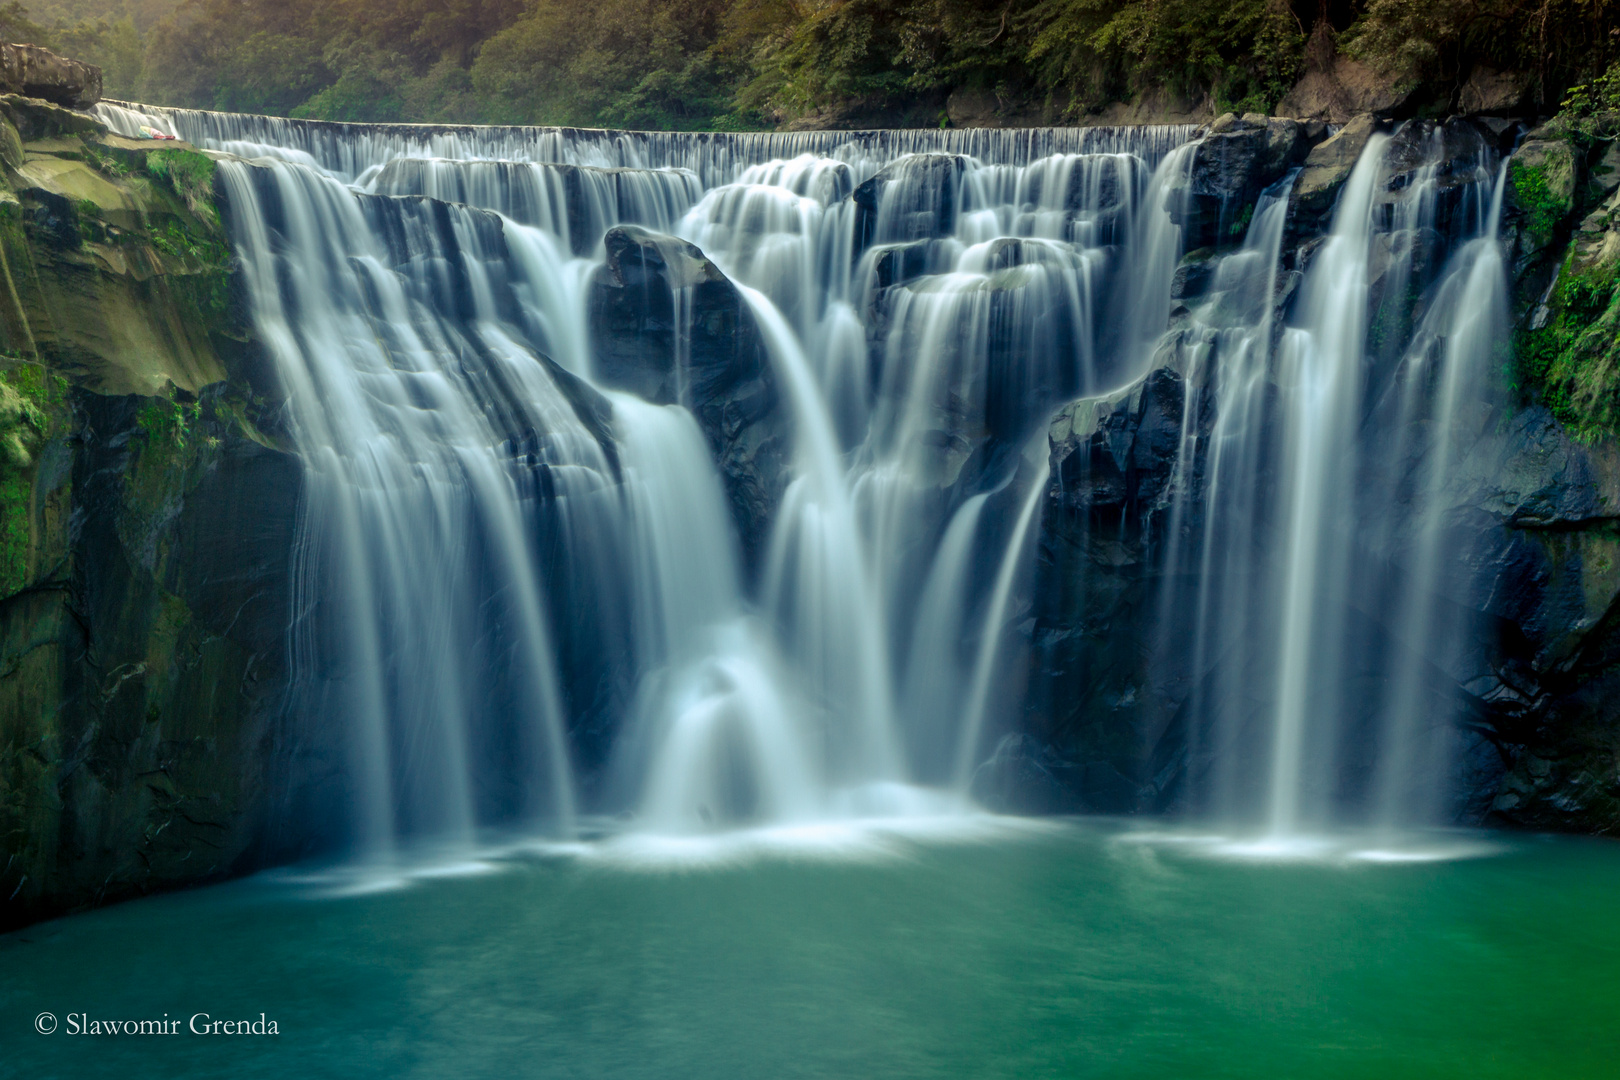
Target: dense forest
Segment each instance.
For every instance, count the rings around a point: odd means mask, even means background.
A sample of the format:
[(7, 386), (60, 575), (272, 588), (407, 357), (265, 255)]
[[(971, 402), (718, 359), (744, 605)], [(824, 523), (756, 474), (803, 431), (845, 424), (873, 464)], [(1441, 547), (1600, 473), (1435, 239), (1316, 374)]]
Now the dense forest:
[(0, 9), (8, 40), (42, 43), (103, 66), (109, 96), (196, 107), (346, 120), (525, 123), (677, 129), (948, 122), (945, 105), (952, 92), (972, 92), (1014, 114), (1067, 123), (1152, 92), (1232, 110), (1270, 110), (1310, 65), (1341, 54), (1359, 60), (1392, 84), (1419, 87), (1412, 108), (1444, 109), (1476, 64), (1527, 75), (1535, 102), (1549, 113), (1573, 90), (1586, 94), (1620, 58), (1620, 0), (900, 0), (30, 0), (29, 7), (14, 0)]

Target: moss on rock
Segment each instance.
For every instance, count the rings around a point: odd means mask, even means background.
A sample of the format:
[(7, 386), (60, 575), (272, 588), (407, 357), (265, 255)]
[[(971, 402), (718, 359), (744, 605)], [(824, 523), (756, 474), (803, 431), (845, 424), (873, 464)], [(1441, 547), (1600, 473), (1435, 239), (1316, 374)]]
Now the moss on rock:
[(0, 929), (75, 908), (227, 873), (254, 844), (269, 753), (264, 743), (284, 674), (290, 562), (301, 468), (261, 421), (275, 411), (247, 382), (254, 355), (231, 302), (232, 257), (214, 200), (212, 159), (185, 146), (120, 140), (80, 113), (0, 94), (0, 897)]

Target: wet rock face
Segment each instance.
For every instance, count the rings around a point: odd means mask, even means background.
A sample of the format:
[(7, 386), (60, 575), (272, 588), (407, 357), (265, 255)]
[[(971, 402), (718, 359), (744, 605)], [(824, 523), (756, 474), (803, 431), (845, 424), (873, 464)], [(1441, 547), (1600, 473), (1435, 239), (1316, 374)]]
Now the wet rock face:
[(1465, 541), (1472, 563), (1486, 578), (1484, 606), (1496, 629), (1489, 669), (1470, 688), (1487, 704), (1489, 735), (1501, 762), (1500, 775), (1480, 791), (1481, 813), (1495, 820), (1539, 828), (1610, 831), (1620, 824), (1620, 543), (1614, 524), (1620, 520), (1620, 455), (1612, 444), (1584, 445), (1575, 442), (1544, 409), (1524, 409), (1480, 440), (1460, 465), (1460, 484), (1470, 512), (1458, 516), (1472, 531)]
[[(1434, 600), (1446, 619), (1473, 628), (1445, 659), (1429, 662), (1422, 676), (1434, 716), (1453, 746), (1449, 811), (1463, 821), (1606, 832), (1620, 820), (1620, 455), (1609, 441), (1583, 445), (1542, 409), (1497, 403), (1471, 419), (1440, 517), (1448, 563)], [(1041, 528), (1030, 687), (1024, 726), (982, 766), (974, 789), (999, 806), (1147, 813), (1197, 810), (1198, 791), (1212, 788), (1211, 722), (1198, 702), (1222, 692), (1196, 670), (1165, 619), (1165, 546), (1202, 528), (1203, 457), (1214, 411), (1206, 390), (1187, 390), (1173, 335), (1150, 376), (1117, 395), (1074, 402), (1057, 413), (1050, 434), (1053, 481)], [(1411, 122), (1394, 134), (1377, 180), (1369, 277), (1371, 326), (1398, 343), (1409, 334), (1414, 311), (1481, 208), (1465, 201), (1468, 184), (1516, 132), (1489, 121)], [(1620, 152), (1608, 170), (1600, 146), (1584, 162), (1549, 132), (1526, 141), (1531, 153), (1510, 172), (1503, 239), (1529, 263), (1589, 274), (1620, 263), (1611, 219), (1620, 189)], [(1404, 647), (1389, 628), (1359, 614), (1348, 624), (1343, 677), (1349, 692), (1339, 793), (1364, 802), (1380, 718), (1353, 703), (1376, 698), (1386, 674), (1374, 660)], [(1369, 116), (1311, 150), (1296, 188), (1288, 242), (1302, 267), (1330, 221), (1332, 202), (1378, 123)], [(1356, 580), (1401, 588), (1413, 539), (1397, 521), (1386, 533), (1355, 538)], [(1222, 254), (1207, 247), (1187, 254), (1171, 290), (1186, 305), (1209, 295)], [(1264, 761), (1270, 720), (1256, 698), (1246, 712), (1240, 699), (1224, 736)], [(1367, 466), (1393, 478), (1415, 467), (1425, 442), (1419, 431), (1399, 459)], [(1369, 333), (1369, 371), (1375, 384), (1389, 377), (1377, 333)], [(1421, 184), (1427, 204), (1421, 222), (1411, 199)], [(1172, 488), (1180, 492), (1179, 521), (1170, 522)]]
[[(1431, 662), (1423, 675), (1435, 723), (1449, 726), (1454, 775), (1438, 780), (1458, 821), (1602, 832), (1620, 825), (1620, 520), (1620, 453), (1610, 444), (1580, 445), (1543, 409), (1499, 406), (1481, 413), (1453, 472), (1441, 520), (1450, 567), (1435, 599), (1448, 620), (1473, 628), (1442, 668)], [(1162, 352), (1166, 365), (1120, 394), (1074, 402), (1056, 414), (1050, 433), (1053, 475), (1042, 524), (1035, 590), (1031, 690), (1020, 742), (1003, 744), (974, 781), (985, 796), (1030, 811), (1049, 804), (1115, 814), (1198, 811), (1215, 769), (1212, 722), (1201, 705), (1222, 693), (1210, 678), (1193, 668), (1160, 601), (1168, 581), (1162, 559), (1175, 529), (1198, 530), (1204, 512), (1196, 497), (1170, 521), (1172, 491), (1197, 493), (1205, 482), (1202, 457), (1215, 415), (1206, 390), (1188, 400), (1182, 360)], [(1343, 685), (1367, 687), (1344, 717), (1343, 767), (1335, 788), (1346, 800), (1365, 799), (1381, 717), (1354, 704), (1375, 701), (1390, 649), (1403, 647), (1388, 627), (1356, 614), (1347, 627)], [(1357, 537), (1355, 581), (1402, 588), (1411, 538), (1396, 528)], [(1258, 694), (1222, 736), (1243, 760), (1265, 761), (1270, 721)], [(1418, 438), (1403, 458), (1378, 468), (1409, 469), (1424, 451)], [(1258, 685), (1259, 673), (1237, 673), (1234, 686)]]
[(715, 453), (746, 556), (753, 565), (767, 540), (771, 517), (785, 489), (791, 442), (787, 407), (751, 310), (734, 285), (695, 245), (632, 226), (614, 228), (606, 234), (607, 261), (592, 283), (588, 304), (596, 377), (602, 384), (626, 390), (654, 403), (684, 405), (692, 411)]
[[(10, 419), (0, 463), (0, 857), (0, 926), (8, 927), (81, 907), (227, 874), (271, 856), (278, 841), (266, 831), (265, 794), (296, 742), (273, 731), (287, 685), (293, 546), (303, 466), (280, 446), (272, 387), (249, 376), (263, 367), (231, 298), (229, 253), (207, 181), (211, 163), (183, 146), (118, 139), (83, 114), (35, 99), (0, 94), (0, 228), (8, 287), (0, 292), (0, 415)], [(159, 164), (188, 166), (196, 184), (181, 185)]]
[[(1159, 368), (1119, 393), (1072, 403), (1057, 414), (1050, 429), (1051, 479), (1043, 516), (1034, 597), (1031, 688), (1025, 725), (1028, 744), (1004, 744), (976, 785), (1016, 810), (1053, 802), (1052, 783), (1063, 789), (1063, 808), (1111, 814), (1155, 810), (1159, 792), (1145, 762), (1171, 723), (1178, 704), (1175, 686), (1153, 662), (1157, 637), (1155, 546), (1161, 541), (1188, 402), (1179, 363)], [(1190, 412), (1198, 428), (1206, 427), (1207, 403), (1195, 399)]]
[(917, 154), (890, 163), (856, 188), (851, 197), (855, 207), (855, 249), (857, 257), (874, 242), (887, 243), (944, 238), (954, 233), (960, 207), (961, 183), (966, 164), (964, 157), (947, 154)]
[(11, 901), (0, 909), (0, 927), (226, 874), (262, 859), (274, 841), (265, 830), (266, 794), (290, 744), (273, 730), (286, 687), (294, 534), (303, 468), (295, 456), (269, 445), (222, 383), (193, 404), (76, 391), (62, 405), (63, 433), (42, 448), (35, 477), (35, 555), (27, 585), (0, 601), (0, 789), (6, 870), (0, 881)]
[(1583, 162), (1569, 141), (1543, 129), (1535, 129), (1525, 139), (1511, 159), (1504, 205), (1505, 223), (1512, 243), (1513, 273), (1525, 285), (1539, 284), (1538, 265), (1555, 259), (1562, 232), (1577, 204), (1578, 188), (1583, 177)]
[(1181, 219), (1188, 248), (1240, 241), (1247, 224), (1246, 214), (1263, 191), (1304, 161), (1313, 144), (1326, 136), (1325, 125), (1247, 114), (1225, 114), (1211, 124), (1207, 134), (1195, 147), (1189, 175), (1188, 200)]
[(97, 66), (65, 58), (39, 46), (15, 44), (0, 44), (0, 89), (75, 109), (87, 109), (101, 100), (102, 91), (102, 71)]
[(1337, 132), (1311, 149), (1304, 162), (1291, 194), (1290, 218), (1291, 234), (1304, 235), (1320, 231), (1329, 217), (1337, 196), (1371, 137), (1380, 128), (1380, 123), (1370, 112), (1356, 116)]

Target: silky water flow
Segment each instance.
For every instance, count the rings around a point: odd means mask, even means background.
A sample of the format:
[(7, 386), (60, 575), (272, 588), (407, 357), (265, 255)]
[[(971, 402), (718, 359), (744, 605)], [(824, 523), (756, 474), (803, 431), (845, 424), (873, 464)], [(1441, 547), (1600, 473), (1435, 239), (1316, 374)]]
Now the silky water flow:
[[(384, 866), (408, 843), (466, 848), (491, 826), (569, 838), (588, 828), (680, 837), (739, 827), (971, 813), (976, 773), (1019, 713), (1028, 666), (1025, 614), (1047, 491), (1046, 422), (1065, 401), (1119, 389), (1168, 364), (1189, 387), (1161, 544), (1163, 648), (1191, 658), (1195, 808), (1215, 820), (1247, 822), (1271, 844), (1332, 824), (1338, 806), (1384, 826), (1433, 820), (1438, 808), (1415, 793), (1446, 766), (1426, 664), (1461, 646), (1407, 647), (1456, 632), (1434, 600), (1445, 572), (1442, 494), (1461, 433), (1477, 421), (1506, 301), (1497, 221), (1502, 171), (1490, 151), (1462, 183), (1429, 167), (1394, 195), (1380, 184), (1388, 137), (1374, 136), (1338, 198), (1330, 235), (1299, 272), (1284, 234), (1292, 175), (1260, 197), (1242, 245), (1219, 259), (1207, 297), (1173, 313), (1171, 283), (1184, 254), (1179, 212), (1198, 135), (1194, 128), (709, 135), (339, 125), (103, 104), (99, 114), (117, 130), (148, 123), (215, 152), (254, 325), (286, 387), (288, 427), (308, 475), (298, 571), (297, 712), (338, 733), (344, 837), (361, 860)], [(781, 498), (757, 553), (745, 553), (721, 471), (682, 382), (672, 405), (617, 390), (595, 370), (588, 308), (608, 229), (625, 224), (691, 242), (733, 282), (765, 355), (790, 436)], [(1407, 640), (1367, 645), (1356, 635), (1365, 555), (1354, 539), (1369, 521), (1409, 552), (1390, 621)], [(1346, 657), (1371, 650), (1382, 675), (1372, 779), (1347, 795), (1336, 748), (1360, 701), (1344, 690)], [(1369, 285), (1372, 265), (1421, 299), (1388, 378), (1375, 384)], [(690, 290), (672, 287), (674, 369), (683, 379), (693, 329)], [(1399, 493), (1400, 514), (1366, 497), (1369, 476)], [(1438, 244), (1438, 272), (1413, 270), (1423, 243)]]

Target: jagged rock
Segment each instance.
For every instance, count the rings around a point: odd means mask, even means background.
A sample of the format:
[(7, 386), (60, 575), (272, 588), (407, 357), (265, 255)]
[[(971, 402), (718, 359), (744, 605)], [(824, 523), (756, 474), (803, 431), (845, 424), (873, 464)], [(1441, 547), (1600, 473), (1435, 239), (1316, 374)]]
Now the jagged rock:
[(1296, 231), (1307, 231), (1330, 211), (1341, 187), (1345, 183), (1369, 140), (1379, 126), (1379, 122), (1371, 113), (1363, 113), (1350, 121), (1334, 135), (1311, 149), (1305, 160), (1292, 192), (1291, 219), (1298, 222)]
[(0, 467), (0, 784), (0, 895), (0, 927), (227, 874), (275, 843), (264, 829), (265, 790), (284, 759), (267, 735), (287, 689), (286, 650), (291, 617), (292, 556), (303, 470), (275, 433), (276, 408), (249, 384), (256, 357), (230, 293), (230, 256), (207, 191), (182, 191), (144, 166), (155, 145), (121, 147), (88, 117), (46, 102), (9, 95), (0, 98), (9, 189), (0, 200), (5, 286), (0, 292), (0, 339), (7, 390), (27, 396), (34, 417)]
[(1458, 109), (1467, 114), (1517, 114), (1528, 106), (1533, 79), (1525, 72), (1501, 71), (1480, 63), (1473, 68), (1468, 79), (1459, 92)]
[(102, 125), (91, 116), (42, 100), (11, 93), (0, 94), (0, 115), (15, 128), (23, 141), (43, 140), (63, 136), (87, 135), (97, 139), (117, 138), (108, 135)]
[(1362, 113), (1386, 117), (1398, 110), (1410, 97), (1412, 88), (1402, 88), (1391, 79), (1382, 76), (1366, 65), (1341, 55), (1333, 55), (1324, 63), (1309, 63), (1305, 74), (1274, 110), (1275, 116), (1320, 121), (1332, 124), (1347, 124)]
[(1179, 370), (1185, 362), (1174, 347), (1160, 355), (1168, 363), (1116, 393), (1075, 401), (1056, 412), (1049, 431), (1051, 478), (1042, 520), (1033, 610), (1032, 679), (1025, 729), (1044, 750), (1038, 759), (1046, 773), (1064, 783), (1077, 803), (1101, 812), (1132, 812), (1152, 797), (1152, 778), (1143, 775), (1142, 747), (1155, 745), (1178, 708), (1179, 696), (1152, 664), (1157, 636), (1153, 553), (1164, 524), (1164, 511), (1179, 447), (1187, 384)]
[(1601, 157), (1590, 167), (1588, 180), (1601, 195), (1609, 195), (1620, 189), (1620, 139), (1615, 139), (1608, 143)]
[[(733, 284), (695, 245), (632, 226), (620, 226), (606, 233), (607, 262), (592, 281), (588, 310), (597, 380), (657, 403), (684, 405), (692, 411), (715, 453), (746, 555), (757, 560), (767, 538), (770, 520), (784, 490), (791, 447), (787, 408), (751, 309)], [(684, 343), (677, 354), (677, 337)]]
[(1522, 278), (1553, 247), (1576, 204), (1577, 189), (1581, 180), (1582, 162), (1569, 141), (1541, 127), (1530, 133), (1510, 160), (1507, 192), (1504, 199), (1505, 226), (1513, 239), (1515, 277)]
[(263, 831), (266, 789), (285, 759), (268, 735), (286, 688), (294, 541), (303, 471), (295, 455), (276, 449), (248, 417), (254, 408), (218, 384), (195, 403), (72, 391), (33, 474), (33, 555), (24, 586), (0, 601), (0, 782), (16, 796), (0, 805), (9, 903), (0, 909), (0, 926), (225, 875), (271, 842)]
[(1303, 161), (1313, 142), (1308, 125), (1289, 119), (1277, 119), (1251, 113), (1240, 117), (1229, 112), (1216, 120), (1193, 150), (1186, 200), (1180, 204), (1179, 219), (1190, 247), (1240, 241), (1247, 224), (1246, 214), (1262, 191)]
[(1213, 257), (1213, 249), (1202, 248), (1191, 252), (1184, 256), (1172, 279), (1171, 296), (1173, 300), (1193, 299), (1202, 296), (1214, 279), (1217, 262)]
[(102, 71), (97, 66), (65, 58), (40, 46), (17, 44), (0, 44), (0, 89), (76, 109), (88, 109), (102, 98)]
[(1616, 189), (1607, 200), (1583, 219), (1571, 239), (1569, 269), (1572, 274), (1589, 274), (1620, 264), (1620, 189)]
[(880, 246), (871, 252), (872, 260), (871, 270), (873, 287), (880, 290), (908, 283), (921, 277), (946, 272), (953, 266), (956, 250), (953, 246), (929, 239), (915, 242)]
[(1289, 119), (1278, 119), (1252, 113), (1240, 116), (1228, 112), (1212, 123), (1195, 149), (1189, 180), (1194, 193), (1226, 199), (1251, 199), (1285, 173), (1287, 169), (1301, 162), (1310, 149), (1311, 142), (1308, 125)]
[(952, 154), (916, 154), (893, 161), (855, 189), (851, 197), (855, 207), (855, 247), (857, 258), (871, 244), (945, 238), (954, 232), (960, 207), (961, 181), (967, 159)]

